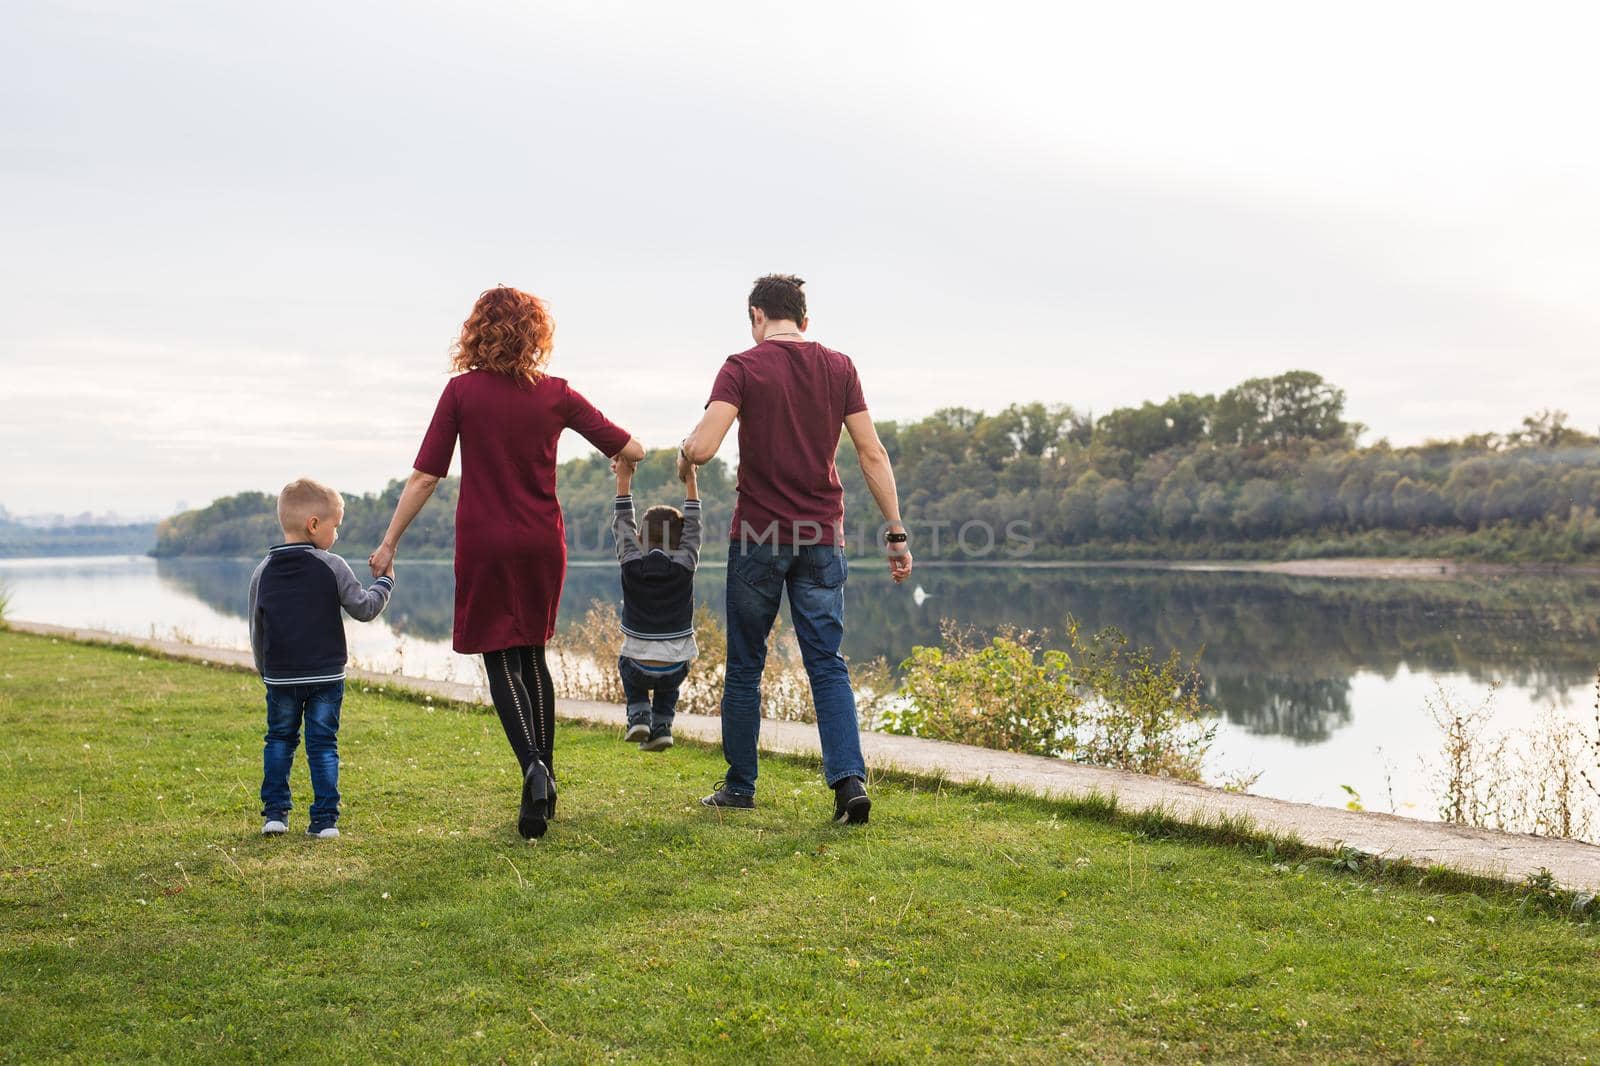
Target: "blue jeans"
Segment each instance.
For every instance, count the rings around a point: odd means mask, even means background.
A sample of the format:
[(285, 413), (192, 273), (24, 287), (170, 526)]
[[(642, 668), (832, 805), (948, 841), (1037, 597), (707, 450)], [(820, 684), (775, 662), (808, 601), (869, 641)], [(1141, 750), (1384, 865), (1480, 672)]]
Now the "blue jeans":
[(306, 756), (314, 797), (310, 812), (310, 829), (317, 830), (336, 825), (339, 810), (337, 737), (345, 682), (302, 684), (270, 684), (266, 685), (267, 727), (263, 756), (264, 775), (261, 788), (262, 816), (285, 818), (292, 807), (289, 776), (303, 721), (305, 736)]
[(627, 705), (627, 721), (630, 726), (641, 723), (657, 727), (670, 727), (673, 721), (681, 684), (687, 676), (689, 665), (686, 661), (678, 665), (676, 669), (666, 673), (654, 673), (641, 668), (631, 657), (619, 656), (618, 669)]
[(830, 787), (848, 776), (866, 778), (854, 695), (845, 661), (839, 651), (843, 633), (843, 597), (848, 568), (843, 549), (835, 546), (746, 544), (735, 541), (729, 545), (727, 588), (727, 669), (721, 711), (724, 756), (729, 766), (724, 787), (734, 794), (753, 795), (756, 785), (760, 720), (760, 683), (766, 657), (767, 640), (787, 587), (791, 617), (811, 687), (821, 745), (824, 777)]

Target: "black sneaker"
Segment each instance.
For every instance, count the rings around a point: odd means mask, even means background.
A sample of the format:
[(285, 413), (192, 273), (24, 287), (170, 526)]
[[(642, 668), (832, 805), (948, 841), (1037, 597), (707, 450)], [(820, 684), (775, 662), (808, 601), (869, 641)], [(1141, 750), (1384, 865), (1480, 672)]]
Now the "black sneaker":
[(674, 743), (670, 725), (650, 726), (647, 739), (639, 744), (642, 751), (653, 752), (662, 751), (672, 747)]
[(651, 734), (651, 727), (649, 721), (629, 722), (624, 738), (625, 742), (645, 742)]
[(866, 824), (869, 819), (871, 801), (860, 778), (852, 776), (844, 779), (834, 785), (835, 802), (834, 823), (839, 824)]
[(748, 810), (755, 807), (753, 796), (737, 794), (729, 791), (726, 787), (725, 780), (717, 784), (717, 791), (699, 800), (701, 804), (708, 807)]

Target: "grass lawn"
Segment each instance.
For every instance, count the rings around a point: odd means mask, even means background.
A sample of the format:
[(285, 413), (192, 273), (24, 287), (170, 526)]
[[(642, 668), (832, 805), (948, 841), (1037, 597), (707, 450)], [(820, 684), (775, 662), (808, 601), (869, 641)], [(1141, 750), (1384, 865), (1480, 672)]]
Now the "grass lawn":
[(1158, 837), (1049, 803), (926, 784), (876, 782), (871, 826), (839, 829), (814, 766), (766, 758), (759, 811), (718, 816), (693, 804), (719, 777), (718, 753), (688, 746), (644, 756), (609, 733), (563, 726), (557, 752), (562, 811), (546, 839), (527, 844), (514, 834), (515, 763), (492, 715), (351, 690), (341, 732), (344, 839), (322, 843), (301, 836), (310, 794), (302, 758), (295, 767), (296, 810), (289, 838), (257, 836), (263, 699), (253, 676), (0, 631), (0, 1060), (184, 1059), (622, 1061), (1129, 1060), (1142, 1057), (1283, 1060), (1585, 1060), (1600, 1053), (1600, 928), (1519, 908), (1512, 893), (1475, 895), (1279, 861), (1244, 848)]

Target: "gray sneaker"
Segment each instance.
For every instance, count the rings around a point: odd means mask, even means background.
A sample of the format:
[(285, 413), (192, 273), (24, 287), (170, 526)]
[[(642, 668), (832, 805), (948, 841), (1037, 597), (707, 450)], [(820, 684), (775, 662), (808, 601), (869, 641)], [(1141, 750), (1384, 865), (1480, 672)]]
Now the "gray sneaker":
[(670, 726), (652, 726), (649, 730), (647, 739), (640, 743), (640, 750), (650, 752), (656, 752), (665, 750), (673, 746), (673, 738)]
[(753, 796), (737, 794), (729, 791), (726, 787), (724, 782), (718, 782), (717, 791), (699, 800), (701, 804), (708, 807), (722, 809), (735, 809), (746, 810), (753, 809), (755, 805)]
[(625, 742), (644, 742), (651, 736), (651, 728), (648, 722), (635, 722), (629, 724), (624, 737)]
[(340, 836), (340, 832), (338, 828), (334, 826), (330, 826), (319, 829), (316, 829), (308, 827), (305, 834), (310, 837), (322, 839), (335, 839)]
[(265, 836), (280, 835), (287, 833), (288, 827), (285, 820), (278, 816), (274, 816), (266, 818), (260, 833)]

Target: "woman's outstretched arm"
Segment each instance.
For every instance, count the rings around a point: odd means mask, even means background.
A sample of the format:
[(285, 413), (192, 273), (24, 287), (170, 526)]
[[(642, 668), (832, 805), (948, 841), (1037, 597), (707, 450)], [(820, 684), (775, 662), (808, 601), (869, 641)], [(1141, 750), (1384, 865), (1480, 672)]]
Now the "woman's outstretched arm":
[(418, 470), (413, 470), (406, 483), (382, 542), (369, 558), (369, 564), (375, 576), (385, 573), (392, 564), (400, 540), (411, 523), (434, 492), (441, 478)]

